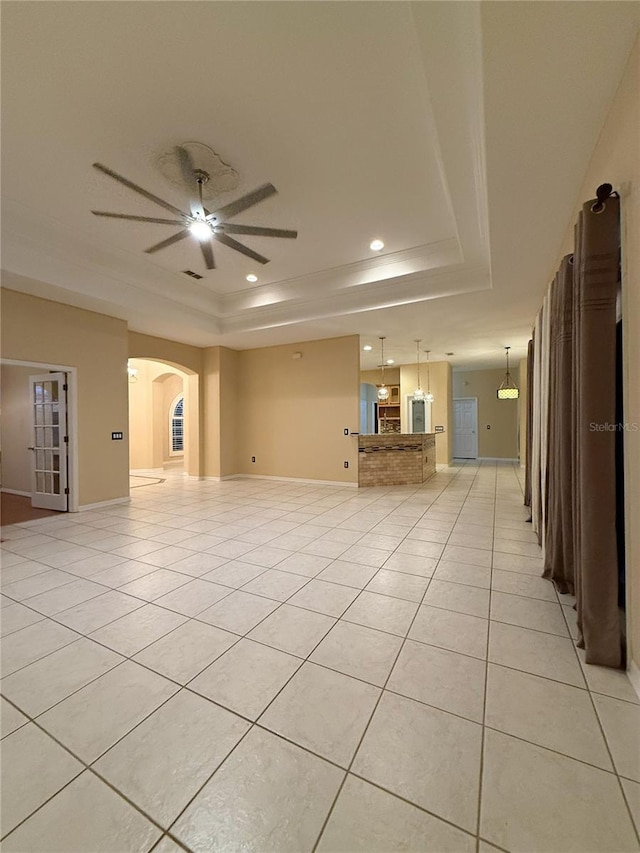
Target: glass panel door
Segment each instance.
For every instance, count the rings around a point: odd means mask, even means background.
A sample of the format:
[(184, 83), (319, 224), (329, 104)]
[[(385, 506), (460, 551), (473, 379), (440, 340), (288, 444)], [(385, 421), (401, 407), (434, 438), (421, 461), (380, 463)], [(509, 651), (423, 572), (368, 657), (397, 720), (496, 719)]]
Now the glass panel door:
[(67, 440), (66, 373), (48, 373), (29, 377), (31, 392), (32, 450), (32, 505), (36, 507), (66, 511), (68, 507), (67, 480)]

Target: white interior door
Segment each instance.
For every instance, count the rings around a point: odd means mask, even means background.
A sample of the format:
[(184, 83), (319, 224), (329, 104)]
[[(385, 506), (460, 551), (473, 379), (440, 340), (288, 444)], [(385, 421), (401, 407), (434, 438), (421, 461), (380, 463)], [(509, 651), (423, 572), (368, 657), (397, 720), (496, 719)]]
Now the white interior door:
[(464, 459), (476, 459), (478, 450), (477, 441), (477, 398), (462, 398), (453, 400), (454, 408), (454, 457)]
[(32, 435), (32, 443), (30, 447), (32, 460), (32, 507), (66, 511), (68, 508), (68, 472), (67, 389), (66, 374), (61, 372), (29, 376), (30, 390)]

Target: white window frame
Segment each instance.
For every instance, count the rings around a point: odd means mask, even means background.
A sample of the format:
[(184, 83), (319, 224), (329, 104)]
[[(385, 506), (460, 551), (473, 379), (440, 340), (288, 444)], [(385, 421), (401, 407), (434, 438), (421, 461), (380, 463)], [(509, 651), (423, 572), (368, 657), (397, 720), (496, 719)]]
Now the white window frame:
[[(185, 440), (184, 431), (184, 423), (185, 419), (184, 414), (184, 392), (181, 391), (173, 400), (169, 409), (169, 456), (184, 456), (184, 450)], [(173, 449), (173, 427), (174, 421), (179, 419), (181, 419), (183, 424), (182, 433), (182, 449), (177, 451)], [(181, 400), (183, 401), (183, 413), (181, 417), (174, 414), (176, 407)]]

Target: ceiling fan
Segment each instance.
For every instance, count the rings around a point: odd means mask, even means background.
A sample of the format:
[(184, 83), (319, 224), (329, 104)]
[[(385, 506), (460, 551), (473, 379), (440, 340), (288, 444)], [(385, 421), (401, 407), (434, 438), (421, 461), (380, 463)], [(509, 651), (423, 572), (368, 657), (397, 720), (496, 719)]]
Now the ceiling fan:
[(297, 238), (297, 231), (230, 223), (230, 219), (276, 193), (275, 187), (270, 182), (210, 213), (203, 205), (203, 186), (209, 181), (209, 174), (203, 170), (195, 168), (191, 155), (185, 147), (175, 147), (175, 153), (179, 163), (183, 179), (187, 187), (192, 187), (192, 194), (189, 200), (190, 213), (186, 213), (173, 205), (156, 196), (100, 163), (93, 163), (94, 168), (174, 214), (176, 218), (168, 219), (92, 210), (95, 216), (168, 225), (180, 226), (181, 230), (172, 236), (146, 249), (145, 253), (152, 254), (192, 235), (198, 240), (207, 269), (215, 269), (212, 241), (216, 241), (262, 264), (268, 263), (269, 259), (234, 239), (230, 234), (288, 238)]

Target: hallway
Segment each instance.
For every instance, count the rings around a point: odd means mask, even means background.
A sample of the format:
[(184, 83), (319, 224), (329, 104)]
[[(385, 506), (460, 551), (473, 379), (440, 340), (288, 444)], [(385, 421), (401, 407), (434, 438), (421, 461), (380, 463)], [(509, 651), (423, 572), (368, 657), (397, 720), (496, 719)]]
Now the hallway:
[(130, 503), (3, 528), (2, 621), (3, 850), (20, 851), (174, 853), (178, 851), (405, 851), (466, 853), (495, 851), (636, 851), (640, 849), (640, 702), (624, 672), (583, 666), (574, 644), (574, 603), (541, 577), (541, 554), (522, 503), (522, 470), (511, 464), (471, 463), (449, 466), (424, 485), (359, 490), (267, 480), (201, 481), (178, 477), (132, 490)]

